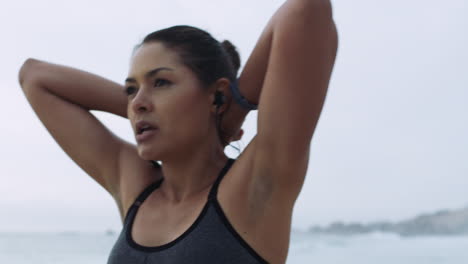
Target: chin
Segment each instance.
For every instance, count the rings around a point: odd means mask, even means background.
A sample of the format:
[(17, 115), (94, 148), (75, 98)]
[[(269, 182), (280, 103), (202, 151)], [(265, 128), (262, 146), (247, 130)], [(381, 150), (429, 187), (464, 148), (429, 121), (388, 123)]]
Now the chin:
[(150, 146), (144, 145), (137, 145), (137, 150), (139, 157), (143, 159), (144, 160), (150, 161), (151, 160), (160, 160), (160, 153), (156, 152), (154, 146), (152, 149)]

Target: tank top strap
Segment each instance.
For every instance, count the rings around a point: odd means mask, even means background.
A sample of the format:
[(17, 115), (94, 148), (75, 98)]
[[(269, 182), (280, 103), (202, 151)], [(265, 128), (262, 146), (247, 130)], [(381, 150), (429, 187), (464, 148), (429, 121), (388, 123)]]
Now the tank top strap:
[(138, 196), (128, 210), (124, 218), (124, 224), (127, 225), (130, 216), (143, 202), (153, 191), (159, 187), (164, 179), (163, 177), (155, 182), (152, 183), (143, 190)]
[(138, 206), (140, 206), (152, 192), (160, 186), (164, 179), (165, 178), (162, 178), (155, 182), (154, 182), (145, 188), (134, 201), (133, 205)]
[(211, 200), (215, 198), (217, 194), (218, 188), (219, 185), (222, 179), (227, 172), (235, 161), (235, 159), (229, 158), (228, 159), (225, 165), (218, 175), (216, 180), (211, 188), (208, 198), (208, 200)]

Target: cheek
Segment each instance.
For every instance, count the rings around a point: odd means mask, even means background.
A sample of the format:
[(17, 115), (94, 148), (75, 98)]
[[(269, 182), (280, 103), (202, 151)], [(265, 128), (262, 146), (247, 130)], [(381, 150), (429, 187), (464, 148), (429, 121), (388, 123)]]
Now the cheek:
[(197, 138), (205, 138), (209, 132), (210, 126), (210, 121), (209, 106), (203, 105), (201, 99), (198, 102), (191, 99), (187, 100), (184, 100), (184, 104), (177, 109), (173, 109), (176, 111), (178, 119), (178, 128), (180, 133), (185, 137), (194, 139)]

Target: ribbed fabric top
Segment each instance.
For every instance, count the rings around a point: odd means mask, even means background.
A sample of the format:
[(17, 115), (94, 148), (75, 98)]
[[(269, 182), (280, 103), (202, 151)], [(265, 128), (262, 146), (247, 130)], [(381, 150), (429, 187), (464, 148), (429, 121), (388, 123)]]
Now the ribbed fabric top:
[[(111, 252), (107, 264), (184, 264), (188, 263), (193, 264), (248, 264), (269, 263), (258, 254), (241, 237), (233, 227), (225, 215), (217, 199), (217, 189), (223, 177), (236, 160), (229, 158), (226, 164), (220, 172), (215, 182), (211, 188), (207, 201), (201, 212), (193, 224), (184, 233), (174, 240), (166, 244), (153, 247), (148, 247), (137, 244), (132, 237), (131, 232), (134, 220), (140, 206), (151, 193), (159, 187), (164, 179), (162, 179), (148, 186), (137, 198), (129, 210), (125, 218), (123, 228)], [(156, 226), (153, 228), (165, 228)]]

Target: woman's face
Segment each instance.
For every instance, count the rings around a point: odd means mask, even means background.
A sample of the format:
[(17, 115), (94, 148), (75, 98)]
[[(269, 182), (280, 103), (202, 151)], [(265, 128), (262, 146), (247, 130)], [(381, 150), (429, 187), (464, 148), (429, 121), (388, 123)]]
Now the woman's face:
[(136, 137), (137, 134), (136, 123), (142, 120), (153, 124), (158, 127), (148, 139), (137, 143), (138, 154), (145, 160), (161, 160), (188, 155), (206, 140), (217, 138), (211, 126), (215, 126), (210, 113), (212, 99), (196, 76), (189, 68), (182, 64), (177, 53), (167, 48), (160, 42), (152, 42), (143, 45), (137, 49), (132, 59), (127, 80), (125, 84), (125, 89), (128, 94), (128, 102), (127, 113)]

